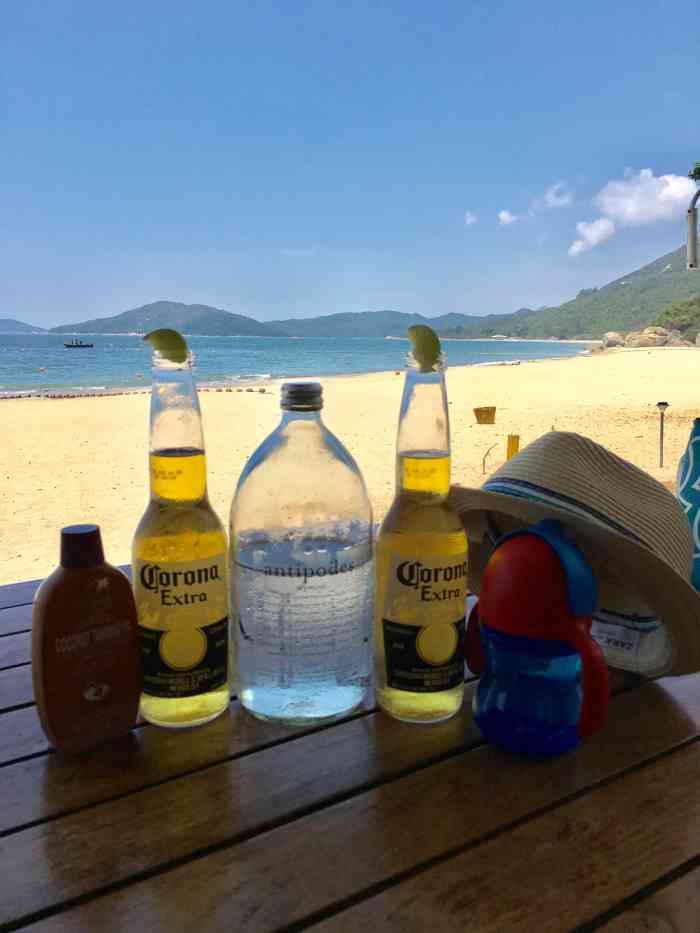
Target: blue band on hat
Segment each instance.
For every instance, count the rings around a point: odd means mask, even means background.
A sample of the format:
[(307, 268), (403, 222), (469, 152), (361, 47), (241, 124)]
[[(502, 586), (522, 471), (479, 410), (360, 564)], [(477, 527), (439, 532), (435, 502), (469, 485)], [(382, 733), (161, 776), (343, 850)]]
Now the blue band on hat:
[(492, 478), (482, 485), (482, 490), (487, 492), (500, 494), (562, 509), (589, 521), (597, 523), (626, 537), (648, 549), (647, 545), (636, 535), (627, 528), (587, 505), (577, 500), (545, 488), (537, 486), (526, 481), (503, 478)]

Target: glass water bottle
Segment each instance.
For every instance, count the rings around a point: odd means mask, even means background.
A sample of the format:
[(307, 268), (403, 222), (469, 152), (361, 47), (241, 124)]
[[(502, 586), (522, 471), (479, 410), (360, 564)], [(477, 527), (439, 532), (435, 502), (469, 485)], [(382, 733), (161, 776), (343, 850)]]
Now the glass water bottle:
[(321, 421), (322, 387), (317, 383), (285, 383), (282, 388), (282, 421), (253, 454), (239, 479), (230, 515), (230, 572), (234, 685), (243, 706), (257, 718), (304, 725), (340, 717), (359, 705), (366, 694), (370, 678), (372, 590), (372, 512), (363, 478), (352, 456)]

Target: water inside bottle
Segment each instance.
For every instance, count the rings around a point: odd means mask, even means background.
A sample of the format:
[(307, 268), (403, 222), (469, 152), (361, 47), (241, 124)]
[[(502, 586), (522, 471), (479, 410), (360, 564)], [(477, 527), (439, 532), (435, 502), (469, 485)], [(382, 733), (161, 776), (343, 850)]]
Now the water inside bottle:
[(363, 700), (370, 682), (370, 647), (373, 566), (370, 539), (353, 544), (345, 538), (323, 537), (306, 530), (297, 534), (286, 533), (278, 539), (267, 535), (247, 536), (239, 548), (233, 567), (240, 613), (231, 623), (239, 626), (236, 651), (237, 689), (242, 705), (257, 717), (302, 724), (331, 719), (349, 712)]

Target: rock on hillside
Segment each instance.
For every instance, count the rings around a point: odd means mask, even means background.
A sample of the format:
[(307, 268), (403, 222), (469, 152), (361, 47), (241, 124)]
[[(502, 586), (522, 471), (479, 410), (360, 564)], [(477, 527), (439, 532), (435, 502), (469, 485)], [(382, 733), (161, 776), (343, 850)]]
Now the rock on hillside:
[(603, 348), (624, 346), (625, 342), (625, 338), (621, 333), (614, 331), (609, 331), (603, 335)]
[(633, 331), (624, 336), (618, 332), (609, 332), (604, 335), (603, 344), (604, 349), (616, 347), (635, 348), (647, 348), (665, 346), (694, 346), (691, 342), (684, 339), (679, 330), (669, 330), (660, 326), (650, 326), (641, 331)]

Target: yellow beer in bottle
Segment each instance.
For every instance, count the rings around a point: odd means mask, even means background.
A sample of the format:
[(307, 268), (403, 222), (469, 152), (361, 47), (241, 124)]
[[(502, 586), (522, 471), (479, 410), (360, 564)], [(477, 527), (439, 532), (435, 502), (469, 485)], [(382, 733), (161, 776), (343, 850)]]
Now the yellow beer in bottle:
[(176, 334), (185, 350), (173, 353), (154, 351), (150, 423), (150, 501), (136, 531), (132, 551), (133, 580), (141, 638), (143, 682), (140, 710), (143, 717), (154, 724), (171, 727), (195, 726), (213, 719), (229, 706), (228, 668), (227, 545), (223, 528), (207, 497), (205, 452), (200, 409), (191, 367), (191, 358), (181, 337)]
[(467, 587), (467, 540), (460, 518), (446, 505), (450, 482), (450, 434), (443, 358), (436, 335), (428, 327), (409, 330), (415, 349), (409, 356), (400, 412), (396, 460), (396, 496), (379, 532), (376, 548), (376, 594), (374, 626), (376, 695), (379, 707), (397, 719), (412, 722), (435, 722), (449, 718), (460, 709), (464, 690), (464, 663), (465, 599)]

